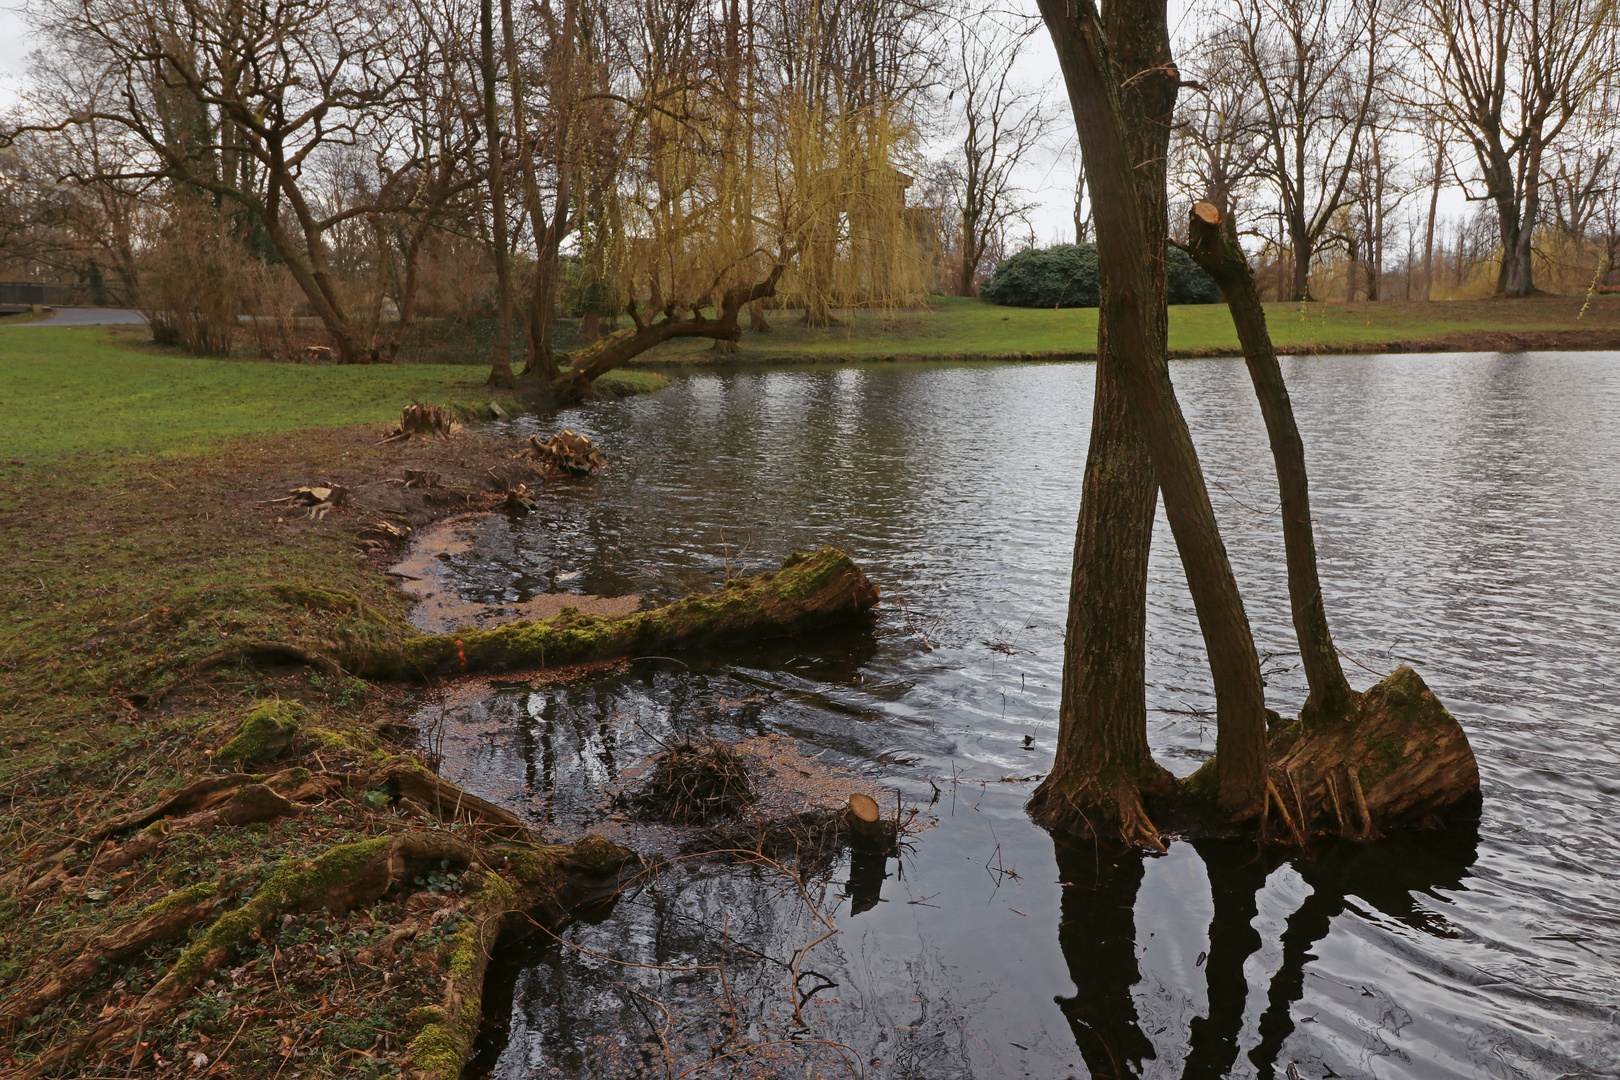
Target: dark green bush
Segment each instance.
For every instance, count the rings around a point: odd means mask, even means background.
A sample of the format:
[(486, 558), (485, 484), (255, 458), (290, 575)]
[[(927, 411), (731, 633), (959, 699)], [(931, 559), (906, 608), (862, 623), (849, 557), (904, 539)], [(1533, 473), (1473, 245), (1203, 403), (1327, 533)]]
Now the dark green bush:
[[(1077, 245), (1059, 245), (1045, 249), (1029, 249), (1016, 254), (1001, 264), (981, 289), (981, 296), (999, 305), (1025, 307), (1096, 307), (1099, 301), (1098, 267), (1096, 245), (1088, 243)], [(1172, 246), (1167, 248), (1169, 304), (1199, 304), (1220, 302), (1220, 289), (1207, 274), (1196, 266), (1185, 252)]]

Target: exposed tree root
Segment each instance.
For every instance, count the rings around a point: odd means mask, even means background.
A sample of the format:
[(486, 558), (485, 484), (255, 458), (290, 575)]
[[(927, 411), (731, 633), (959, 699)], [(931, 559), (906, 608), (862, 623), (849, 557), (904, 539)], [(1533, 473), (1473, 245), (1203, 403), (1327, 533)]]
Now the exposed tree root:
[(217, 884), (199, 884), (150, 905), (136, 920), (95, 938), (84, 947), (76, 958), (60, 969), (46, 974), (33, 985), (23, 988), (7, 1000), (5, 1013), (0, 1016), (0, 1037), (9, 1037), (21, 1022), (74, 990), (99, 972), (104, 965), (137, 953), (157, 941), (178, 936), (213, 913), (222, 900)]
[(1213, 814), (1213, 761), (1177, 785), (1176, 796), (1166, 801), (1165, 813), (1176, 831), (1194, 837), (1231, 835), (1253, 828), (1263, 841), (1304, 846), (1312, 836), (1330, 835), (1369, 840), (1395, 828), (1437, 828), (1448, 820), (1477, 813), (1480, 803), (1479, 770), (1464, 730), (1411, 668), (1404, 666), (1361, 695), (1355, 711), (1346, 717), (1275, 723), (1268, 747), (1269, 763), (1265, 812), (1257, 822), (1230, 822)]
[(293, 803), (250, 775), (206, 777), (157, 804), (108, 820), (85, 836), (18, 868), (0, 880), (0, 888), (24, 897), (37, 897), (77, 877), (89, 881), (91, 876), (112, 872), (157, 849), (166, 833), (145, 832), (120, 847), (111, 847), (100, 853), (80, 873), (71, 872), (65, 864), (70, 855), (83, 847), (101, 844), (132, 829), (143, 828), (167, 817), (178, 817), (170, 829), (193, 829), (264, 821), (297, 812)]
[(289, 643), (257, 640), (214, 653), (196, 662), (163, 687), (141, 695), (128, 695), (133, 703), (143, 708), (152, 708), (174, 691), (196, 677), (218, 667), (243, 659), (289, 661), (316, 667), (329, 677), (338, 679), (347, 678), (349, 674), (337, 662), (321, 654)]
[[(345, 781), (388, 787), (447, 821), (480, 826), (459, 832), (435, 829), (388, 835), (332, 848), (313, 859), (285, 859), (242, 907), (222, 915), (178, 957), (167, 974), (130, 1007), (106, 1016), (4, 1075), (7, 1080), (33, 1078), (72, 1060), (107, 1052), (160, 1021), (228, 961), (236, 948), (290, 914), (321, 909), (336, 914), (370, 905), (435, 869), (466, 869), (474, 885), (450, 959), (442, 1006), (419, 1011), (420, 1032), (410, 1046), (418, 1078), (458, 1077), (478, 1027), (483, 974), (496, 941), (541, 921), (560, 921), (572, 907), (615, 890), (630, 852), (595, 836), (567, 845), (538, 845), (513, 813), (461, 790), (409, 762), (397, 762), (375, 773), (314, 775), (291, 768), (264, 783), (250, 777), (210, 777), (144, 809), (110, 819), (90, 835), (102, 839), (161, 819), (166, 811), (190, 811), (169, 824), (168, 830), (244, 824), (296, 811), (293, 800), (272, 789), (271, 783), (296, 797), (326, 792)], [(179, 935), (213, 915), (223, 901), (215, 885), (199, 885), (155, 903), (129, 924), (91, 939), (71, 962), (11, 997), (0, 1021), (0, 1035), (9, 1035), (24, 1020), (75, 991), (107, 964), (134, 955), (157, 941)], [(127, 843), (102, 853), (86, 867), (85, 877), (123, 866), (155, 849), (165, 832), (151, 827)], [(381, 959), (424, 926), (410, 921), (369, 949), (371, 959)], [(62, 870), (58, 860), (48, 877)]]
[[(1119, 841), (1137, 849), (1161, 852), (1165, 850), (1160, 831), (1145, 808), (1140, 784), (1122, 779), (1108, 786), (1095, 776), (1067, 782), (1060, 775), (1047, 778), (1031, 797), (1027, 809), (1035, 823), (1051, 831), (1107, 842)], [(1149, 780), (1168, 780), (1168, 774), (1158, 777), (1156, 772)]]
[(186, 998), (228, 959), (236, 945), (286, 914), (323, 907), (337, 914), (374, 901), (407, 876), (412, 867), (446, 861), (464, 867), (477, 862), (478, 852), (472, 845), (448, 832), (415, 832), (335, 847), (313, 860), (288, 860), (279, 867), (244, 906), (219, 918), (200, 939), (184, 951), (171, 969), (135, 1005), (93, 1025), (74, 1039), (56, 1045), (6, 1077), (27, 1080), (63, 1061), (109, 1048), (128, 1034), (153, 1024)]
[(1273, 735), (1271, 749), (1277, 797), (1303, 832), (1370, 838), (1389, 828), (1432, 825), (1449, 815), (1477, 811), (1481, 792), (1478, 768), (1465, 732), (1413, 669), (1404, 666), (1363, 694), (1359, 710), (1347, 719), (1306, 725), (1296, 721)]
[(447, 782), (413, 762), (401, 762), (390, 766), (369, 779), (368, 787), (384, 786), (399, 799), (409, 799), (442, 820), (473, 822), (496, 827), (498, 834), (508, 837), (520, 837), (527, 834), (527, 828), (516, 814)]

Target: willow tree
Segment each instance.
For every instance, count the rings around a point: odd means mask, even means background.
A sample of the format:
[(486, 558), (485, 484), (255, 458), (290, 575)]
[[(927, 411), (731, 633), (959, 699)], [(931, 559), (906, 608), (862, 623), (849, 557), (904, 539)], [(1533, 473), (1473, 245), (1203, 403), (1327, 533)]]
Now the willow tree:
[(698, 14), (679, 4), (668, 10), (653, 5), (640, 10), (639, 41), (658, 45), (626, 49), (633, 93), (620, 94), (622, 134), (614, 204), (619, 235), (610, 252), (631, 325), (572, 352), (550, 388), (557, 401), (577, 400), (596, 378), (647, 350), (675, 338), (700, 337), (732, 344), (741, 338), (740, 312), (775, 294), (783, 283), (829, 307), (835, 298), (880, 303), (918, 293), (917, 244), (905, 242), (911, 227), (904, 206), (905, 175), (894, 167), (897, 108), (875, 93), (858, 108), (843, 100), (831, 111), (820, 108), (789, 78), (757, 76), (745, 98), (740, 96), (749, 65), (769, 59), (737, 55), (744, 42), (735, 7)]

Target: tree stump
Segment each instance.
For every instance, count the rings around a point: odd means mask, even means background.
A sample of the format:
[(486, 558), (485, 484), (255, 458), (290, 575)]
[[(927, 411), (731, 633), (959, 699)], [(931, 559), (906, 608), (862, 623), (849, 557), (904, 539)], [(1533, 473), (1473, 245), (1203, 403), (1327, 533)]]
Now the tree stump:
[(1369, 839), (1392, 827), (1437, 826), (1444, 817), (1476, 812), (1481, 798), (1478, 766), (1464, 730), (1412, 668), (1403, 666), (1363, 694), (1359, 709), (1344, 719), (1308, 724), (1296, 721), (1277, 730), (1271, 738), (1267, 823), (1278, 820), (1296, 834), (1334, 833)]
[(865, 793), (854, 793), (849, 796), (844, 813), (844, 822), (848, 829), (852, 847), (859, 851), (886, 853), (894, 849), (896, 834), (895, 822), (884, 817), (876, 801)]

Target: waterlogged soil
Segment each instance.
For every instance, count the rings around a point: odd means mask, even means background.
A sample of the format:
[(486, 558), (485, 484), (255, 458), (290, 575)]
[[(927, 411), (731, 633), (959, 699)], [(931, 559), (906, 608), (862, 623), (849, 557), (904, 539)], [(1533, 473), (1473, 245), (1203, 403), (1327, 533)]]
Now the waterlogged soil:
[[(1093, 372), (1089, 365), (891, 366), (691, 373), (662, 395), (593, 407), (555, 420), (597, 439), (614, 461), (604, 476), (543, 484), (532, 515), (486, 518), (439, 567), (467, 603), (494, 609), (557, 594), (672, 598), (826, 542), (850, 552), (885, 590), (874, 619), (836, 632), (698, 655), (640, 658), (552, 677), (465, 685), (422, 709), (416, 720), (443, 755), (445, 778), (512, 807), (552, 836), (610, 827), (659, 867), (594, 915), (496, 959), (475, 1075), (507, 1078), (666, 1075), (953, 1077), (1562, 1077), (1612, 1074), (1620, 1065), (1620, 694), (1611, 675), (1620, 614), (1614, 529), (1620, 495), (1620, 354), (1519, 354), (1285, 359), (1309, 458), (1328, 612), (1359, 687), (1401, 664), (1413, 664), (1467, 729), (1481, 766), (1485, 810), (1477, 829), (1323, 845), (1302, 858), (1241, 843), (1175, 843), (1159, 858), (1055, 841), (1029, 824), (1022, 805), (1054, 753), (1067, 577), (1088, 430)], [(777, 866), (681, 853), (690, 836), (625, 816), (612, 799), (664, 745), (691, 737), (767, 741), (882, 789), (929, 823), (888, 860), (841, 856), (798, 877)], [(1275, 494), (1261, 421), (1240, 362), (1172, 365), (1266, 664), (1268, 705), (1295, 712), (1305, 692), (1291, 640)], [(1150, 575), (1149, 736), (1160, 761), (1183, 776), (1213, 753), (1212, 698), (1193, 611), (1161, 518)], [(509, 434), (550, 433), (552, 422), (520, 420)]]

